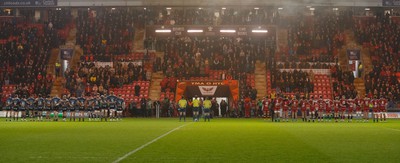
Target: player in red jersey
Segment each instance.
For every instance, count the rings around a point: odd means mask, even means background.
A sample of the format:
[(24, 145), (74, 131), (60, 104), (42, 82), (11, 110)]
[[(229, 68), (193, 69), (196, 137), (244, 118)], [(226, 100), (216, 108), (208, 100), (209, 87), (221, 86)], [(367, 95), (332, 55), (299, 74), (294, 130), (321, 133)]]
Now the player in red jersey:
[(317, 101), (315, 105), (316, 110), (316, 114), (318, 118), (318, 122), (324, 121), (323, 120), (324, 108), (322, 108), (322, 106), (324, 102), (324, 99), (323, 101), (322, 96), (320, 96), (320, 97)]
[(335, 122), (338, 122), (339, 116), (340, 101), (338, 97), (334, 100), (334, 114)]
[(345, 96), (342, 96), (342, 99), (340, 101), (340, 112), (341, 122), (344, 122), (346, 110), (347, 108), (346, 104), (347, 106), (347, 99), (346, 101)]
[(294, 96), (294, 98), (291, 102), (290, 107), (291, 105), (291, 113), (292, 121), (297, 121), (297, 117), (298, 109), (300, 105), (299, 106), (299, 102)]
[(352, 122), (353, 118), (353, 113), (355, 109), (355, 100), (350, 98), (350, 100), (349, 98), (347, 102), (348, 104), (348, 115), (347, 119), (348, 117), (348, 122)]
[(307, 121), (310, 122), (312, 115), (311, 110), (312, 106), (312, 102), (314, 102), (310, 99), (306, 99), (306, 116), (307, 114), (306, 119), (306, 123)]
[(245, 118), (250, 118), (252, 103), (250, 97), (246, 97), (244, 100), (245, 104), (244, 102), (245, 114)]
[(319, 110), (319, 106), (318, 101), (317, 99), (314, 99), (314, 97), (311, 97), (310, 103), (311, 103), (310, 111), (311, 117), (312, 122), (316, 121), (314, 120), (317, 119), (317, 113), (316, 115), (318, 108)]
[(362, 99), (357, 95), (356, 100), (355, 98), (356, 110), (356, 118), (358, 122), (360, 122), (362, 118), (362, 111), (363, 105), (364, 103)]
[(318, 111), (319, 122), (323, 122), (324, 120), (324, 115), (326, 112), (326, 108), (327, 104), (324, 99), (323, 100), (321, 96), (320, 99), (319, 103), (320, 107)]
[(363, 116), (364, 122), (368, 122), (369, 120), (369, 112), (371, 108), (372, 110), (372, 105), (373, 105), (371, 101), (371, 99), (369, 99), (366, 95), (363, 101), (364, 105), (362, 106), (364, 106), (363, 111)]
[(267, 97), (263, 99), (263, 108), (264, 118), (267, 118), (269, 114), (269, 109), (271, 104), (271, 100), (267, 95)]
[(373, 121), (375, 122), (379, 122), (380, 111), (379, 108), (379, 100), (375, 98), (372, 100), (371, 100), (372, 102), (374, 117)]
[(327, 98), (325, 112), (326, 121), (329, 121), (330, 122), (333, 116), (332, 115), (332, 108), (334, 108), (334, 104), (332, 100), (328, 99)]
[(382, 115), (380, 115), (381, 121), (382, 123), (382, 121), (386, 122), (387, 108), (387, 99), (386, 99), (382, 97), (379, 99), (380, 114)]
[(301, 108), (302, 120), (303, 122), (307, 121), (307, 117), (306, 119), (307, 115), (307, 105), (308, 101), (304, 96), (303, 99), (301, 101)]
[(289, 100), (286, 96), (283, 100), (282, 105), (283, 114), (281, 115), (283, 116), (282, 119), (283, 122), (286, 120), (287, 123), (288, 121), (289, 106), (290, 102)]
[(274, 113), (275, 119), (274, 117), (275, 121), (276, 122), (280, 122), (280, 111), (282, 102), (282, 98), (281, 97), (277, 97), (275, 100)]

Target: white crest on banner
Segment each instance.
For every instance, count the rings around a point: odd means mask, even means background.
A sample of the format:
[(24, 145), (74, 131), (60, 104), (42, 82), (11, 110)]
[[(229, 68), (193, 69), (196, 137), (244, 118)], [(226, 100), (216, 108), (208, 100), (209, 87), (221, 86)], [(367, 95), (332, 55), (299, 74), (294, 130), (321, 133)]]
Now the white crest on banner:
[(202, 95), (207, 96), (213, 96), (215, 94), (217, 87), (218, 86), (199, 86), (200, 91)]

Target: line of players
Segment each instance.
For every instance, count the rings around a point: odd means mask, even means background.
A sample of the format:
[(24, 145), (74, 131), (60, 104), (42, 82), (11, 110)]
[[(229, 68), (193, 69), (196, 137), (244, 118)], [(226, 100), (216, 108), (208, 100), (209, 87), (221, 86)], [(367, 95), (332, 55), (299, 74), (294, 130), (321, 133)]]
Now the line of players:
[(84, 121), (86, 116), (91, 121), (101, 121), (105, 120), (116, 121), (121, 120), (125, 106), (124, 98), (115, 96), (112, 91), (108, 96), (102, 95), (101, 97), (99, 94), (86, 97), (79, 97), (69, 96), (68, 98), (65, 94), (62, 98), (56, 97), (48, 97), (46, 98), (39, 95), (39, 97), (27, 97), (20, 98), (16, 95), (10, 96), (6, 101), (5, 109), (6, 113), (6, 121), (27, 121), (27, 117), (32, 121), (43, 121), (44, 117), (48, 121), (58, 121), (60, 117), (65, 122), (69, 114), (70, 121), (75, 121), (77, 117), (80, 121)]
[(302, 121), (307, 122), (316, 122), (331, 121), (333, 118), (335, 122), (339, 121), (344, 122), (347, 116), (347, 121), (350, 122), (353, 120), (353, 116), (359, 122), (369, 122), (369, 113), (372, 113), (373, 122), (386, 121), (387, 111), (387, 106), (388, 102), (386, 98), (375, 99), (371, 99), (367, 97), (363, 98), (357, 97), (353, 99), (347, 99), (343, 96), (340, 100), (338, 97), (333, 100), (320, 98), (313, 98), (307, 99), (303, 97), (299, 99), (294, 98), (290, 98), (282, 96), (277, 98), (273, 100), (267, 97), (263, 99), (263, 107), (264, 115), (268, 115), (268, 111), (271, 110), (271, 116), (275, 122), (284, 121), (288, 122), (290, 118), (293, 121), (297, 121), (298, 111), (300, 111), (301, 115)]

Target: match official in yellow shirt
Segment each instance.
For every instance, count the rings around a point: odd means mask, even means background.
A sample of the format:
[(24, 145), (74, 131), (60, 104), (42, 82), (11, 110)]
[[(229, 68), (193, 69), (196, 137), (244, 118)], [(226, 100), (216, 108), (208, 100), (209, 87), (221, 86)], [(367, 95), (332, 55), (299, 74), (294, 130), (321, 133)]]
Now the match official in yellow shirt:
[(183, 116), (185, 122), (186, 117), (186, 109), (187, 103), (186, 99), (182, 96), (182, 98), (178, 101), (178, 105), (179, 109), (178, 107), (179, 115), (179, 120), (180, 122)]

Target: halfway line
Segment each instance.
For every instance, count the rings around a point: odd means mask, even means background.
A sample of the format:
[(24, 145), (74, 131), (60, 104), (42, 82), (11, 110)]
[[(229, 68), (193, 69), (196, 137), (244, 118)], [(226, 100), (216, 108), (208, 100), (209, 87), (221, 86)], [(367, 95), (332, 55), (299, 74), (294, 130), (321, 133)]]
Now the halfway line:
[(125, 159), (131, 155), (144, 148), (149, 145), (166, 136), (175, 131), (180, 129), (181, 128), (186, 126), (187, 125), (191, 124), (192, 123), (188, 123), (186, 124), (185, 124), (173, 129), (166, 133), (158, 137), (143, 145), (139, 147), (132, 151), (131, 151), (123, 156), (118, 158), (117, 160), (113, 161), (113, 163), (117, 163)]

